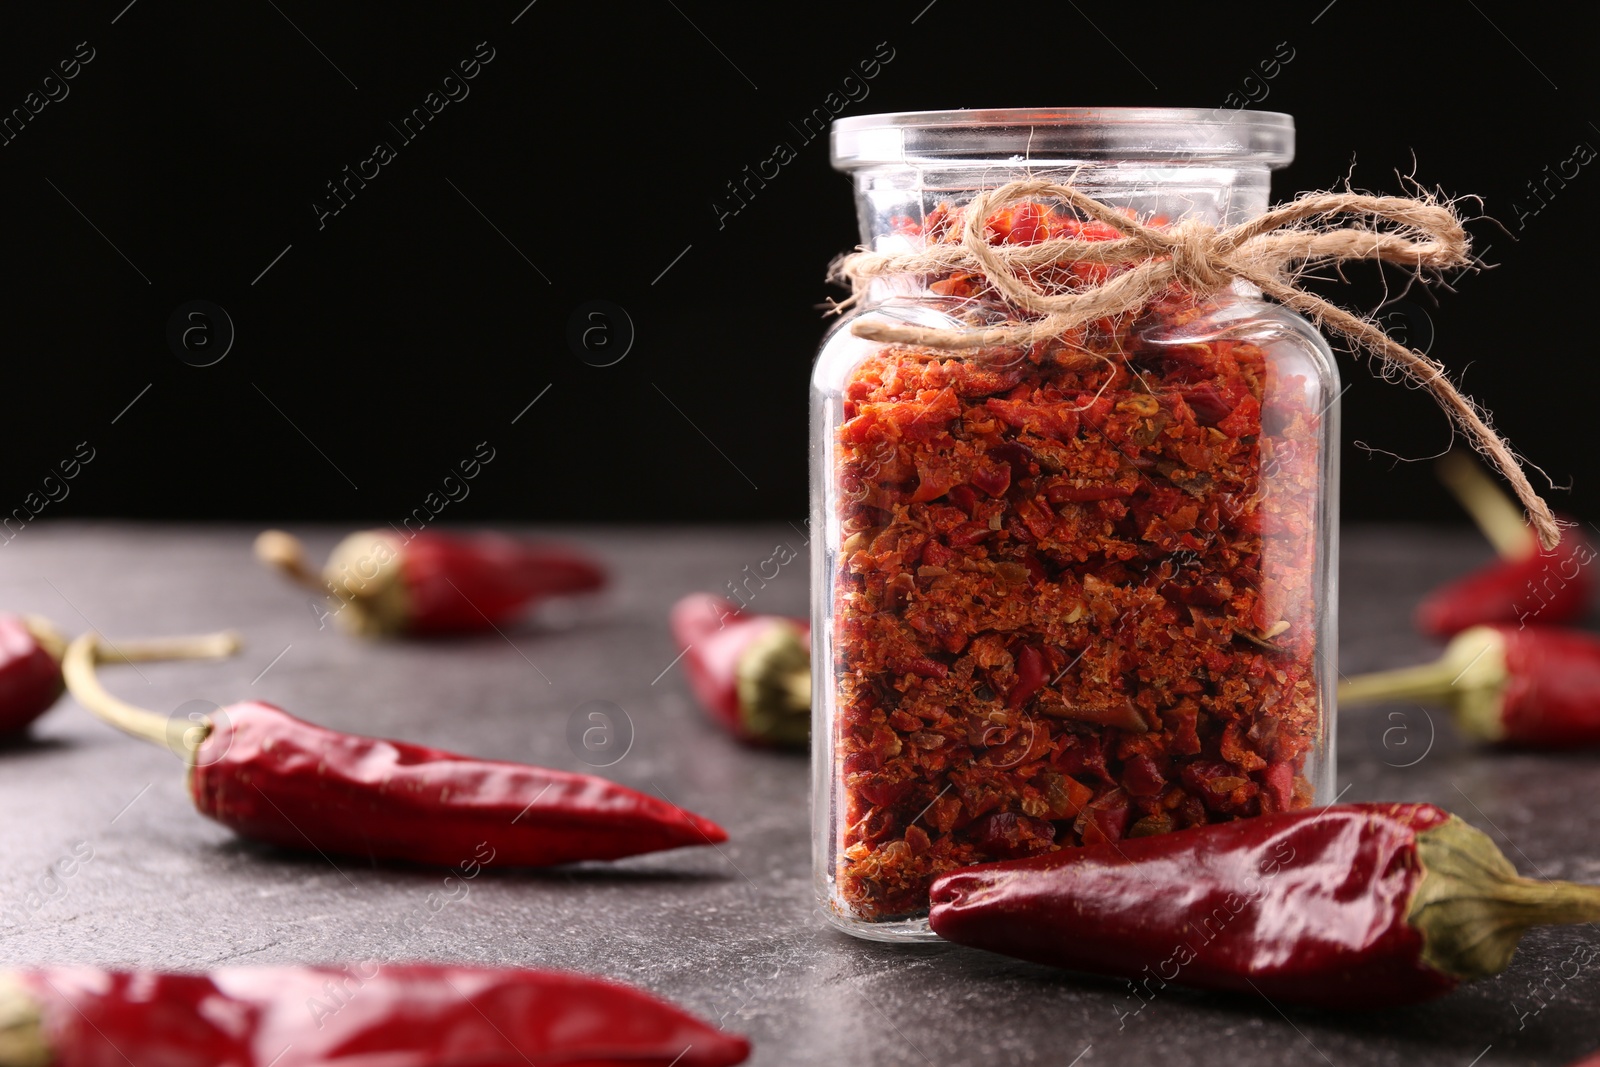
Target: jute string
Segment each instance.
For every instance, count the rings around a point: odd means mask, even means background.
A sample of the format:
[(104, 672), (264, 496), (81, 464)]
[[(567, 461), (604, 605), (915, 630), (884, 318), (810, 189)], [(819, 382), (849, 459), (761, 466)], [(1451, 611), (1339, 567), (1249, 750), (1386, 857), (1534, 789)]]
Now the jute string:
[[(1375, 323), (1299, 288), (1296, 273), (1323, 264), (1372, 259), (1421, 271), (1470, 266), (1469, 239), (1454, 208), (1434, 200), (1326, 192), (1310, 193), (1246, 222), (1222, 230), (1201, 220), (1186, 220), (1164, 230), (1151, 227), (1071, 186), (1037, 178), (1011, 182), (975, 196), (966, 210), (960, 242), (935, 243), (913, 252), (857, 251), (836, 261), (830, 275), (854, 290), (841, 307), (857, 302), (874, 278), (966, 272), (978, 274), (1010, 304), (1030, 316), (1008, 324), (984, 328), (935, 328), (862, 320), (851, 325), (853, 335), (879, 342), (954, 351), (1031, 343), (1056, 338), (1078, 326), (1140, 309), (1174, 283), (1201, 294), (1217, 293), (1239, 278), (1351, 343), (1430, 392), (1471, 443), (1510, 482), (1544, 548), (1559, 543), (1560, 529), (1547, 504), (1532, 486), (1517, 457), (1477, 404), (1454, 387), (1440, 361), (1397, 342)], [(1057, 200), (1124, 235), (1107, 241), (1057, 237), (1029, 245), (994, 245), (988, 240), (986, 222), (995, 211), (1016, 201)], [(1065, 263), (1125, 267), (1100, 283), (1070, 288), (1038, 283), (1028, 273)], [(1355, 216), (1355, 223), (1336, 225), (1336, 216)]]

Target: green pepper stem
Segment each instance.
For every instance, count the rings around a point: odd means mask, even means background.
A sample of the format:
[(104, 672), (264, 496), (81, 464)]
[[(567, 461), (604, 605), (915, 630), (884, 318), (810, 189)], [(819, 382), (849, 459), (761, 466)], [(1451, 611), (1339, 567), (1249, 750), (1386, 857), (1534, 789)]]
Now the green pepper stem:
[(794, 707), (804, 709), (808, 714), (811, 706), (812, 682), (810, 667), (802, 669), (792, 670), (783, 677), (782, 683)]
[(46, 1038), (42, 1011), (38, 999), (18, 975), (0, 971), (0, 1067), (49, 1067), (55, 1057)]
[(28, 615), (23, 617), (24, 628), (31, 634), (36, 642), (54, 659), (59, 663), (63, 658), (67, 644), (66, 640), (50, 621), (38, 615)]
[(1338, 687), (1338, 704), (1355, 706), (1402, 700), (1418, 700), (1430, 702), (1449, 703), (1453, 694), (1453, 682), (1461, 669), (1460, 665), (1441, 660), (1416, 666), (1366, 674), (1341, 682)]
[(774, 744), (803, 748), (809, 737), (811, 698), (810, 656), (804, 635), (798, 628), (786, 622), (778, 622), (757, 638), (742, 655), (736, 669), (736, 687), (743, 726), (750, 736)]
[(1462, 453), (1453, 451), (1441, 458), (1438, 464), (1438, 476), (1470, 516), (1501, 557), (1508, 560), (1526, 559), (1537, 551), (1536, 537), (1526, 524), (1521, 510), (1488, 476), (1479, 465)]
[(1432, 663), (1363, 675), (1341, 682), (1338, 688), (1338, 703), (1356, 705), (1411, 699), (1456, 706), (1467, 700), (1499, 696), (1508, 679), (1505, 661), (1505, 638), (1491, 627), (1477, 626), (1463, 631), (1452, 639), (1442, 656)]
[(1522, 879), (1502, 890), (1506, 902), (1521, 908), (1534, 925), (1567, 925), (1600, 921), (1600, 886), (1563, 881), (1541, 881), (1530, 879)]
[[(62, 671), (67, 687), (77, 701), (102, 721), (136, 737), (167, 747), (173, 747), (172, 724), (167, 716), (125, 702), (111, 695), (100, 683), (94, 669), (97, 663), (128, 663), (167, 660), (223, 658), (237, 651), (241, 643), (237, 633), (228, 632), (110, 644), (92, 632), (80, 636), (68, 646), (62, 661)], [(184, 736), (178, 748), (180, 755), (189, 756), (203, 738)]]
[(1502, 714), (1508, 677), (1505, 637), (1492, 627), (1482, 626), (1467, 629), (1453, 638), (1442, 656), (1434, 663), (1365, 675), (1343, 681), (1338, 688), (1338, 702), (1342, 707), (1405, 700), (1414, 700), (1446, 706), (1453, 712), (1458, 727), (1472, 737), (1493, 743), (1504, 739), (1505, 727)]
[(1533, 926), (1583, 923), (1600, 920), (1600, 886), (1554, 881), (1537, 881), (1523, 877), (1486, 835), (1453, 816), (1447, 822), (1416, 835), (1416, 854), (1422, 874), (1408, 909), (1407, 922), (1424, 937), (1423, 960), (1441, 972), (1468, 980), (1497, 974), (1508, 965), (1523, 934)]
[(310, 566), (303, 542), (289, 533), (279, 530), (266, 530), (257, 536), (253, 545), (253, 552), (259, 561), (273, 567), (297, 584), (320, 594), (327, 595), (332, 591), (330, 585)]

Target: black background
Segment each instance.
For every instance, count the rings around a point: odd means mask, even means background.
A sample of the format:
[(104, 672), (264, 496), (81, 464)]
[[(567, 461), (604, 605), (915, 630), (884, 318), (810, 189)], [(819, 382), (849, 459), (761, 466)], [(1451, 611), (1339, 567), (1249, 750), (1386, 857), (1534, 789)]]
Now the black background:
[[(0, 17), (0, 115), (11, 111), (86, 40), (95, 57), (0, 153), (4, 330), (2, 510), (10, 513), (86, 440), (95, 457), (40, 516), (399, 521), (485, 440), (495, 457), (441, 521), (798, 519), (805, 511), (806, 386), (828, 259), (856, 241), (850, 188), (816, 139), (738, 214), (719, 222), (712, 202), (811, 111), (885, 41), (894, 54), (849, 113), (960, 107), (1122, 105), (1220, 106), (1248, 92), (1298, 120), (1298, 159), (1275, 177), (1274, 196), (1342, 184), (1401, 192), (1397, 171), (1483, 203), (1474, 233), (1493, 270), (1455, 279), (1454, 291), (1411, 295), (1393, 322), (1431, 343), (1521, 450), (1560, 486), (1553, 503), (1588, 518), (1600, 512), (1590, 431), (1597, 375), (1592, 334), (1595, 163), (1533, 201), (1526, 188), (1600, 137), (1591, 37), (1534, 5), (1508, 3), (1211, 5), (1041, 5), (984, 11), (949, 0), (746, 9), (694, 1), (337, 5), (117, 0), (8, 9)], [(1425, 462), (1451, 439), (1433, 402), (1345, 361), (1344, 515), (1355, 519), (1459, 520)], [(224, 306), (238, 331), (228, 356), (208, 368), (182, 363), (165, 340), (169, 316), (194, 298)], [(573, 309), (598, 298), (626, 308), (638, 335), (625, 360), (606, 368), (585, 365), (566, 341)], [(390, 130), (484, 41), (495, 58), (409, 145)], [(398, 156), (320, 230), (313, 202), (384, 139)], [(1385, 297), (1374, 268), (1359, 265), (1322, 291), (1371, 310)], [(1258, 68), (1283, 42), (1295, 56), (1267, 82)]]

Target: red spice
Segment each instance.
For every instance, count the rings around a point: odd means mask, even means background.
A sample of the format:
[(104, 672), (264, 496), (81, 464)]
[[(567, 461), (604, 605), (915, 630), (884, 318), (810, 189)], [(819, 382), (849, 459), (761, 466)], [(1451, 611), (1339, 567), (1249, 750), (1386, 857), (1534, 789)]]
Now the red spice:
[(747, 1058), (750, 1044), (631, 986), (573, 973), (430, 963), (372, 963), (340, 966), (228, 967), (202, 974), (108, 970), (84, 966), (51, 966), (0, 974), (0, 1062), (57, 1067), (248, 1065), (323, 1067), (332, 1064), (395, 1067), (483, 1067), (494, 1064), (631, 1065), (635, 1067), (729, 1067)]
[[(833, 590), (838, 711), (834, 742), (843, 797), (838, 887), (843, 903), (858, 919), (887, 920), (923, 913), (931, 878), (955, 867), (1309, 805), (1312, 789), (1301, 773), (1321, 725), (1313, 651), (1319, 415), (1304, 377), (1282, 372), (1260, 345), (1240, 338), (1161, 343), (1153, 332), (1199, 322), (1228, 298), (1201, 302), (1175, 289), (1135, 315), (1024, 349), (987, 350), (966, 358), (915, 347), (886, 346), (862, 361), (847, 385), (835, 453), (839, 550)], [(1005, 209), (989, 221), (991, 240), (1024, 243), (1060, 236), (1104, 238), (1112, 231), (1026, 203)], [(929, 280), (934, 292), (981, 298), (982, 278), (957, 275)], [(957, 210), (940, 207), (924, 227), (928, 240), (954, 240)], [(1104, 267), (1047, 268), (1062, 283)]]
[(1592, 922), (1600, 913), (1600, 887), (1524, 879), (1486, 835), (1432, 804), (1343, 804), (1202, 828), (1100, 848), (1082, 848), (957, 871), (934, 882), (929, 926), (947, 940), (1042, 963), (1127, 978), (1135, 1014), (1170, 982), (1331, 1009), (1386, 1008), (1423, 1001), (1505, 970), (1523, 934), (1534, 925)]

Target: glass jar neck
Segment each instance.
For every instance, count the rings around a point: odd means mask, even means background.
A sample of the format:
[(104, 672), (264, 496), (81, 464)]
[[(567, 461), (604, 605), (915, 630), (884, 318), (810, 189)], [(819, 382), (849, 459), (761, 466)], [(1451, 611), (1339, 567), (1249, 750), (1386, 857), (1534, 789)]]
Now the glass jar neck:
[(979, 193), (1019, 179), (1043, 179), (1071, 186), (1114, 207), (1131, 211), (1141, 219), (1169, 223), (1196, 218), (1222, 227), (1239, 223), (1264, 212), (1269, 205), (1269, 166), (1253, 163), (1231, 164), (1128, 160), (1069, 163), (1054, 161), (1047, 165), (1011, 161), (941, 167), (891, 164), (858, 168), (854, 172), (857, 211), (862, 244), (885, 252), (906, 246), (907, 219), (920, 226), (939, 206), (962, 207)]

